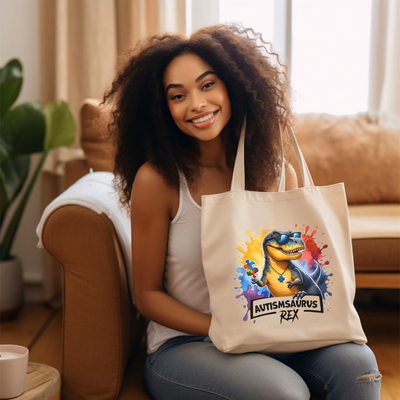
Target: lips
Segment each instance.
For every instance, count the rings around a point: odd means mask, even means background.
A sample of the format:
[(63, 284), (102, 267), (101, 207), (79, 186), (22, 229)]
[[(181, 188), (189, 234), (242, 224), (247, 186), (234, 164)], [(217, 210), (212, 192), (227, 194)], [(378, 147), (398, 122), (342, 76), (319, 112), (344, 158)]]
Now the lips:
[(219, 111), (220, 110), (215, 110), (217, 111), (213, 111), (206, 113), (201, 114), (203, 115), (195, 116), (197, 117), (193, 119), (196, 121), (202, 120), (200, 121), (202, 122), (194, 122), (192, 121), (194, 120), (190, 120), (186, 122), (197, 129), (207, 129), (213, 125), (218, 115)]
[[(215, 114), (220, 110), (213, 110), (197, 115), (191, 119), (187, 120), (186, 122), (194, 123), (194, 121), (202, 118), (206, 116), (208, 116), (213, 113)], [(202, 122), (197, 122), (200, 123)]]

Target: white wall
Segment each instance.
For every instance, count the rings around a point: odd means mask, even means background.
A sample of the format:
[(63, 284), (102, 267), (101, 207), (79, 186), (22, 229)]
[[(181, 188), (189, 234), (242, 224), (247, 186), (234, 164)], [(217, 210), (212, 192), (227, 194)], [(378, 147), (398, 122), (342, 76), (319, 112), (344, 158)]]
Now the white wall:
[[(19, 58), (24, 68), (24, 80), (21, 92), (16, 104), (39, 99), (40, 95), (39, 54), (38, 0), (0, 0), (0, 64), (2, 68), (11, 58)], [(32, 192), (20, 224), (12, 249), (12, 254), (17, 256), (21, 259), (23, 266), (23, 278), (26, 283), (42, 283), (42, 265), (43, 251), (36, 247), (38, 241), (35, 231), (42, 212), (40, 188), (42, 183), (39, 177)], [(28, 182), (33, 173), (41, 154), (36, 154), (31, 157), (31, 167)], [(9, 209), (5, 224), (7, 224), (16, 205)]]

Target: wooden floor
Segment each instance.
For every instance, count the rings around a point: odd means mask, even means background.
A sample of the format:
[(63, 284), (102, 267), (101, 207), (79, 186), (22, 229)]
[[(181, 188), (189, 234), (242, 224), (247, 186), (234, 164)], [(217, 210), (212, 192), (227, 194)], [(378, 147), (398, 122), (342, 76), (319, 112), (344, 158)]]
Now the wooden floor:
[[(62, 328), (62, 311), (55, 311), (39, 304), (27, 304), (21, 311), (17, 319), (0, 324), (0, 344), (18, 344), (30, 349), (29, 361), (47, 364), (61, 372)], [(383, 376), (382, 381), (381, 400), (400, 400), (400, 382), (399, 311), (398, 307), (380, 305), (372, 307), (357, 307), (366, 333), (371, 347), (377, 358), (380, 370)], [(59, 400), (59, 395), (53, 399)]]

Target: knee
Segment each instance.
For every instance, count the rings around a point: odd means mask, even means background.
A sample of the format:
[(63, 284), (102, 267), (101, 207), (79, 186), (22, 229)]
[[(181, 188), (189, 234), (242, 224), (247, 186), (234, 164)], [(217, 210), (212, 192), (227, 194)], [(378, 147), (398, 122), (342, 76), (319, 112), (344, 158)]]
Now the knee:
[(347, 351), (341, 355), (345, 357), (341, 359), (342, 368), (338, 369), (341, 373), (345, 373), (349, 379), (354, 379), (358, 382), (373, 381), (380, 381), (382, 376), (379, 371), (375, 356), (371, 349), (367, 346), (353, 343), (347, 343), (346, 349), (342, 348), (342, 349)]
[(364, 373), (362, 374), (356, 378), (356, 386), (358, 390), (362, 389), (366, 389), (369, 391), (374, 391), (379, 393), (381, 386), (381, 381), (382, 375), (376, 370), (371, 370)]
[(355, 359), (360, 369), (366, 370), (362, 372), (363, 376), (371, 374), (380, 375), (377, 363), (376, 358), (372, 350), (366, 345), (361, 345), (353, 343), (352, 352), (351, 353)]
[(366, 373), (368, 374), (364, 374), (356, 379), (358, 380), (356, 381), (380, 381), (382, 377), (383, 376), (379, 373)]
[(375, 356), (371, 349), (367, 345), (363, 345), (359, 356), (359, 360), (362, 365), (364, 369), (360, 375), (356, 379), (357, 382), (367, 382), (376, 383), (381, 381), (382, 376), (379, 371), (378, 368)]

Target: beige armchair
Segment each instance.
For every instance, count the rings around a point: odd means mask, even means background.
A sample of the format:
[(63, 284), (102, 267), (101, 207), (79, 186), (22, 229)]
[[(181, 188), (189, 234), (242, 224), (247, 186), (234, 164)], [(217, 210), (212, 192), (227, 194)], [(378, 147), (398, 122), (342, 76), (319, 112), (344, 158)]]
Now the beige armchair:
[[(61, 400), (139, 399), (151, 399), (143, 384), (143, 368), (146, 355), (146, 320), (138, 314), (132, 303), (125, 271), (124, 260), (114, 227), (107, 216), (77, 205), (66, 205), (55, 210), (47, 219), (43, 229), (42, 240), (45, 249), (58, 261), (62, 268), (63, 300), (63, 350)], [(299, 117), (298, 123), (294, 129), (316, 185), (327, 185), (344, 181), (352, 219), (351, 225), (357, 282), (358, 287), (399, 287), (399, 258), (400, 232), (396, 230), (400, 223), (399, 186), (400, 162), (397, 149), (392, 144), (400, 141), (399, 131), (384, 130), (365, 116), (351, 117), (336, 117), (325, 114), (307, 114)], [(91, 167), (94, 171), (113, 171), (112, 146), (107, 138), (107, 118), (96, 109), (98, 101), (89, 99), (83, 103), (81, 111), (81, 144), (87, 157), (86, 161), (74, 161), (67, 164), (66, 187), (87, 173)], [(292, 153), (291, 158), (295, 164), (295, 158)]]

